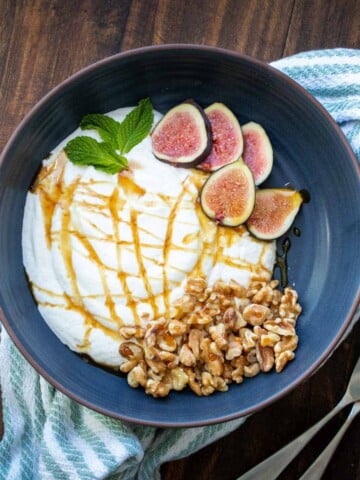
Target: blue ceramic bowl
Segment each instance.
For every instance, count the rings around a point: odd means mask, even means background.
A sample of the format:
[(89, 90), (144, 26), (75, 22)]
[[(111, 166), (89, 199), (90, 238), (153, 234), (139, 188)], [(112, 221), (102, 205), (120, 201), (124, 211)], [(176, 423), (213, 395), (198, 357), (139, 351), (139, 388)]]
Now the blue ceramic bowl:
[[(339, 128), (320, 105), (298, 85), (271, 67), (256, 60), (220, 49), (197, 46), (170, 45), (145, 48), (113, 56), (83, 70), (61, 84), (36, 105), (14, 133), (2, 154), (0, 176), (0, 301), (3, 323), (16, 345), (36, 370), (58, 389), (82, 404), (112, 417), (149, 425), (166, 426), (194, 426), (229, 420), (257, 411), (289, 392), (310, 375), (329, 356), (344, 333), (359, 300), (360, 248), (359, 206), (360, 202), (359, 173), (356, 160)], [(141, 390), (128, 388), (126, 379), (85, 362), (61, 343), (49, 329), (39, 314), (27, 281), (22, 263), (21, 238), (23, 211), (26, 194), (39, 168), (42, 158), (77, 126), (82, 116), (90, 112), (106, 112), (122, 106), (132, 105), (148, 95), (157, 109), (163, 111), (189, 97), (196, 99), (203, 107), (217, 100), (228, 105), (243, 123), (250, 120), (260, 122), (269, 134), (274, 149), (275, 165), (268, 185), (281, 186), (290, 181), (295, 188), (305, 188), (310, 191), (311, 201), (300, 213), (296, 221), (302, 237), (293, 237), (288, 259), (290, 283), (295, 283), (304, 309), (297, 325), (300, 341), (295, 360), (280, 374), (272, 373), (260, 375), (239, 385), (233, 385), (228, 392), (200, 398), (189, 391), (171, 393), (167, 399), (152, 399)]]

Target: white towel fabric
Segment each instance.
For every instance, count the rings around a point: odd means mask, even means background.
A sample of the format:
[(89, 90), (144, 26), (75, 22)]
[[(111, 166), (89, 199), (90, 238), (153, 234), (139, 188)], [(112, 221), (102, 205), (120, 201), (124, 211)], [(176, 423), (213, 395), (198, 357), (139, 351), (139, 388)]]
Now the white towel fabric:
[[(246, 420), (242, 419), (207, 427), (162, 429), (133, 425), (109, 418), (83, 407), (56, 390), (40, 377), (21, 355), (3, 329), (0, 347), (0, 377), (3, 401), (4, 435), (0, 445), (0, 479), (13, 480), (61, 480), (93, 480), (98, 479), (123, 480), (147, 480), (160, 478), (160, 465), (165, 462), (187, 456), (239, 427)], [(335, 49), (302, 53), (273, 63), (275, 67), (281, 70), (298, 82), (320, 101), (340, 125), (348, 139), (356, 155), (360, 160), (360, 50)]]

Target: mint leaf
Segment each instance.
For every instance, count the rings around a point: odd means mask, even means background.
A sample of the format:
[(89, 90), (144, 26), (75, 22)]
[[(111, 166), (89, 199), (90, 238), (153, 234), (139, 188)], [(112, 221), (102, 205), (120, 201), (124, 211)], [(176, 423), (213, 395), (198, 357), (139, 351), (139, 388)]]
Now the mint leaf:
[(137, 106), (128, 114), (120, 125), (117, 137), (118, 147), (121, 153), (128, 153), (131, 149), (142, 141), (149, 133), (153, 123), (153, 108), (149, 98), (147, 98), (140, 101)]
[(128, 153), (132, 148), (143, 140), (149, 133), (153, 123), (153, 107), (148, 97), (140, 101), (136, 107), (126, 115), (124, 121), (120, 123), (108, 116), (101, 114), (89, 114), (84, 116), (80, 123), (81, 130), (94, 130), (98, 132), (103, 142), (99, 142), (92, 138), (87, 136), (79, 136), (68, 142), (64, 149), (70, 161), (75, 164), (84, 165), (91, 165), (95, 168), (110, 174), (114, 174), (128, 167), (128, 163), (127, 159), (123, 154)]
[(111, 144), (112, 148), (117, 150), (117, 138), (120, 126), (120, 123), (108, 116), (101, 114), (88, 114), (83, 117), (80, 124), (80, 128), (84, 130), (96, 130), (104, 142)]
[(128, 163), (126, 158), (116, 153), (110, 144), (106, 143), (100, 143), (91, 137), (83, 136), (79, 136), (69, 141), (64, 149), (71, 162), (80, 165), (91, 165), (98, 169), (110, 174), (114, 174), (128, 167)]

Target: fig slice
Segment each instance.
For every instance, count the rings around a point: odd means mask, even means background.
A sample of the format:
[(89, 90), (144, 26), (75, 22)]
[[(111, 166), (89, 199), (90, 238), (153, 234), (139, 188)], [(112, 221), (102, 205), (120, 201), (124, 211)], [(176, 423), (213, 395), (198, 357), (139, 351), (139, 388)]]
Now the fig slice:
[(187, 100), (168, 111), (155, 127), (151, 135), (153, 152), (156, 157), (163, 162), (170, 163), (176, 166), (189, 167), (195, 166), (207, 157), (211, 149), (212, 143), (210, 123), (203, 110), (197, 103), (192, 100)]
[(255, 187), (252, 174), (249, 168), (240, 160), (224, 166), (211, 174), (203, 185), (200, 195), (201, 206), (205, 214), (210, 218), (215, 220), (218, 224), (226, 226), (237, 226), (245, 222), (249, 217), (254, 207), (255, 195)]
[(255, 206), (250, 216), (247, 221), (247, 227), (250, 232), (259, 239), (268, 240), (276, 239), (285, 233), (289, 229), (295, 218), (304, 200), (302, 192), (291, 189), (283, 188), (270, 188), (268, 189), (260, 189), (256, 190), (255, 201)]
[(250, 122), (242, 126), (242, 130), (244, 143), (243, 156), (243, 160), (249, 167), (253, 174), (254, 178), (255, 184), (259, 185), (264, 182), (271, 172), (273, 164), (273, 152), (271, 143), (264, 129), (260, 124), (254, 122)]
[(225, 165), (236, 161), (241, 157), (243, 149), (243, 137), (240, 125), (237, 119), (230, 109), (222, 103), (217, 102), (212, 104), (205, 109), (205, 113), (210, 121), (212, 132), (212, 148), (209, 156), (197, 167), (205, 171), (214, 171)]

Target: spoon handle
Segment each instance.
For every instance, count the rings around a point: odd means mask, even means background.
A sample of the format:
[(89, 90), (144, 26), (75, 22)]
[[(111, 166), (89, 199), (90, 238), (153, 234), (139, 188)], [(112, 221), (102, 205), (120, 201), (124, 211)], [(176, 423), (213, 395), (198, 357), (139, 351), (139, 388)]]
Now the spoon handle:
[(238, 480), (272, 480), (277, 478), (280, 474), (290, 463), (320, 429), (334, 416), (344, 407), (350, 402), (344, 397), (331, 411), (314, 425), (294, 440), (272, 455), (237, 479)]
[(333, 454), (345, 432), (359, 412), (360, 410), (360, 402), (355, 402), (346, 420), (341, 428), (321, 454), (306, 471), (301, 477), (300, 480), (320, 480)]

